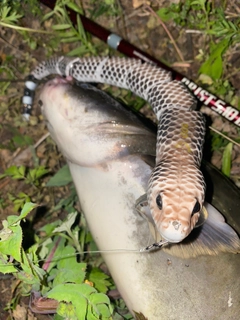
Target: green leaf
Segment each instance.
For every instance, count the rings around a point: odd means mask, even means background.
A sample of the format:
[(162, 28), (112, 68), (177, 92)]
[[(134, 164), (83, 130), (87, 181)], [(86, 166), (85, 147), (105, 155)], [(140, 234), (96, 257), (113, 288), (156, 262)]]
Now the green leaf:
[(18, 171), (20, 175), (20, 176), (24, 176), (25, 174), (26, 168), (24, 166), (20, 166), (18, 169)]
[(31, 202), (26, 202), (28, 203), (25, 203), (21, 211), (19, 218), (19, 220), (24, 219), (28, 214), (30, 212), (39, 205), (36, 204)]
[(77, 55), (81, 56), (85, 53), (89, 51), (86, 47), (82, 45), (83, 46), (80, 46), (74, 49), (68, 53), (68, 56), (77, 56)]
[(105, 293), (108, 291), (110, 286), (111, 286), (111, 282), (108, 280), (110, 279), (109, 276), (104, 273), (98, 268), (93, 268), (88, 276), (88, 279), (92, 282), (94, 283), (94, 287), (100, 292)]
[(80, 284), (84, 282), (85, 274), (85, 272), (81, 271), (81, 267), (79, 266), (78, 268), (72, 269), (68, 268), (64, 268), (58, 271), (54, 279), (53, 283), (53, 287), (54, 287), (60, 284), (67, 283), (71, 282), (72, 283)]
[(54, 25), (51, 27), (55, 30), (65, 30), (70, 28), (73, 26), (70, 24), (61, 24), (57, 25)]
[(102, 293), (97, 293), (95, 294), (90, 296), (90, 301), (94, 304), (110, 304), (110, 300), (109, 300), (108, 296)]
[(34, 177), (35, 179), (39, 179), (40, 178), (49, 172), (50, 171), (43, 166), (38, 166), (35, 170), (33, 169), (31, 170), (34, 170)]
[[(96, 308), (97, 310), (96, 316), (98, 320), (100, 315), (101, 317), (101, 319), (106, 319), (104, 320), (110, 319), (108, 320), (112, 319), (111, 316), (113, 312), (113, 308), (112, 310), (110, 303), (106, 304), (102, 303), (101, 304), (99, 303)], [(95, 296), (98, 294), (93, 295)], [(106, 294), (105, 297), (107, 297)]]
[(5, 254), (0, 253), (0, 272), (4, 274), (9, 273), (14, 273), (19, 271), (13, 264), (12, 262), (9, 262), (9, 256)]
[(5, 170), (4, 174), (8, 176), (10, 176), (14, 179), (23, 179), (25, 174), (26, 168), (24, 166), (20, 166), (19, 169), (16, 165), (12, 166)]
[(61, 43), (70, 43), (79, 41), (79, 36), (74, 36), (72, 37), (62, 38), (61, 41)]
[(225, 148), (223, 153), (222, 164), (222, 171), (225, 175), (229, 177), (230, 176), (231, 166), (231, 161), (232, 153), (233, 143), (230, 142)]
[[(92, 314), (98, 319), (103, 317), (100, 316), (103, 316), (108, 319), (111, 315), (113, 311), (111, 307), (109, 298), (104, 294), (102, 293), (95, 293), (91, 295), (90, 294), (89, 301), (91, 302), (92, 308), (91, 307)], [(91, 319), (91, 316), (90, 318), (88, 313), (88, 318)]]
[(72, 304), (75, 308), (78, 319), (85, 319), (87, 312), (87, 308), (89, 296), (94, 292), (95, 292), (95, 289), (90, 286), (86, 284), (60, 284), (47, 293), (47, 297), (50, 298), (60, 301), (71, 302)]
[(48, 181), (46, 185), (47, 187), (60, 186), (64, 186), (73, 181), (72, 180), (72, 179), (68, 165), (65, 165)]
[(50, 19), (54, 14), (54, 11), (52, 11), (48, 13), (43, 16), (42, 21), (43, 22), (46, 20)]
[(25, 283), (31, 285), (39, 285), (45, 274), (45, 271), (37, 266), (38, 265), (34, 265), (32, 259), (31, 254), (26, 254), (23, 249), (22, 252), (22, 259), (21, 266), (22, 270), (16, 274), (16, 277)]
[(37, 168), (31, 169), (29, 171), (26, 178), (26, 182), (29, 183), (35, 183), (35, 185), (38, 181), (38, 179), (45, 175), (45, 174), (49, 172), (50, 171), (43, 166), (38, 166)]
[(79, 41), (80, 39), (79, 35), (78, 35), (76, 30), (69, 30), (66, 32), (67, 31), (60, 32), (59, 30), (58, 35), (60, 39), (61, 37), (61, 41), (62, 43), (62, 38), (66, 38), (65, 40), (71, 37), (75, 37), (76, 41)]
[[(36, 277), (34, 277), (34, 276), (31, 269), (29, 268), (30, 269), (24, 268), (27, 270), (25, 271), (19, 271), (15, 276), (21, 281), (26, 284), (31, 285), (35, 285), (40, 283)], [(22, 264), (21, 266), (23, 266)]]
[(67, 218), (66, 219), (59, 227), (55, 228), (53, 232), (68, 232), (70, 230), (76, 219), (76, 217), (78, 213), (76, 210), (75, 212), (68, 214)]
[(194, 0), (196, 1), (191, 1), (191, 5), (200, 5), (202, 8), (202, 10), (205, 10), (205, 6), (206, 0)]
[(20, 262), (22, 261), (21, 256), (22, 233), (22, 229), (21, 229), (19, 221), (16, 224), (16, 220), (20, 217), (16, 216), (8, 216), (7, 221), (5, 220), (3, 225), (4, 227), (0, 232), (0, 250), (1, 254), (5, 254), (11, 256), (15, 259)]
[(7, 264), (5, 264), (1, 262), (0, 263), (0, 272), (4, 274), (11, 273), (15, 273), (19, 271), (11, 264), (7, 262), (5, 263)]
[(76, 5), (75, 3), (69, 2), (68, 1), (67, 5), (69, 8), (76, 12), (80, 14), (83, 14), (83, 10)]
[(211, 78), (215, 80), (220, 78), (222, 74), (223, 68), (222, 56), (226, 49), (228, 48), (230, 40), (229, 38), (225, 39), (224, 39), (214, 46), (208, 59), (202, 65), (200, 68), (199, 72), (205, 74), (209, 75)]
[(70, 303), (60, 302), (58, 306), (57, 311), (58, 315), (62, 316), (63, 318), (61, 319), (67, 319), (76, 320), (80, 319), (76, 316), (76, 310), (74, 306)]
[(71, 246), (65, 246), (61, 252), (61, 255), (62, 259), (58, 262), (57, 266), (59, 270), (63, 269), (64, 268), (69, 269), (78, 269), (80, 273), (82, 270), (85, 274), (86, 268), (86, 264), (84, 263), (78, 263), (76, 260), (76, 254), (75, 249)]
[[(50, 296), (48, 292), (48, 297), (54, 298), (57, 300), (61, 295), (64, 301), (71, 302), (75, 306), (78, 319), (84, 319), (82, 312), (82, 306), (85, 307), (84, 312), (87, 316), (86, 319), (104, 319), (104, 318), (109, 319), (109, 317), (112, 313), (112, 309), (108, 297), (100, 293), (97, 293), (95, 289), (90, 286), (86, 284), (67, 284), (58, 286), (57, 295), (55, 291), (54, 297), (53, 297), (52, 293), (54, 289), (54, 287), (51, 291)], [(66, 295), (62, 294), (64, 289), (65, 294)], [(103, 313), (106, 317), (103, 318)]]
[(38, 230), (45, 232), (47, 236), (51, 236), (54, 229), (59, 226), (62, 222), (61, 220), (57, 220), (55, 221), (47, 224)]
[(33, 144), (33, 139), (29, 136), (24, 136), (20, 134), (17, 135), (12, 138), (12, 140), (17, 147), (29, 146), (29, 145)]
[(86, 43), (87, 41), (86, 32), (85, 34), (85, 29), (84, 29), (80, 18), (78, 14), (77, 17), (77, 29), (82, 41), (84, 42), (82, 43)]
[(74, 248), (70, 246), (65, 246), (61, 252), (61, 260), (58, 262), (57, 267), (59, 271), (57, 273), (54, 279), (53, 283), (53, 287), (54, 287), (59, 284), (70, 282), (72, 283), (76, 283), (80, 284), (84, 282), (86, 270), (86, 263), (79, 263), (76, 261), (76, 257), (75, 255), (76, 253)]
[(177, 15), (178, 14), (170, 10), (170, 8), (161, 8), (157, 11), (156, 12), (159, 17), (160, 17), (163, 22), (169, 21), (170, 20), (176, 18)]

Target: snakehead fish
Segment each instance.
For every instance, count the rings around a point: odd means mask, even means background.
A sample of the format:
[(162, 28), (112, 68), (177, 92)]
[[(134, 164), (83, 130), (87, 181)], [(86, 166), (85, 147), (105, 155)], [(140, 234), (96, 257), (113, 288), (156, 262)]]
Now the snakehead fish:
[[(215, 320), (238, 319), (240, 304), (239, 278), (240, 262), (239, 250), (239, 239), (236, 233), (224, 220), (220, 213), (210, 205), (205, 203), (209, 216), (202, 226), (193, 230), (188, 238), (179, 243), (168, 246), (156, 251), (139, 253), (139, 249), (152, 242), (155, 234), (149, 233), (148, 223), (135, 209), (135, 202), (147, 187), (152, 168), (150, 164), (152, 155), (155, 151), (156, 142), (155, 135), (132, 114), (102, 92), (88, 85), (73, 86), (64, 78), (50, 80), (45, 85), (40, 96), (40, 104), (51, 135), (67, 160), (89, 228), (116, 284), (129, 309), (136, 319), (163, 320), (175, 320), (202, 319)], [(208, 173), (211, 177), (208, 186), (214, 183), (213, 193), (207, 189), (206, 197), (214, 200), (214, 204), (223, 210), (228, 221), (240, 233), (239, 211), (240, 207), (240, 193), (230, 183), (212, 169)], [(229, 191), (226, 195), (224, 187)], [(138, 317), (139, 313), (145, 316)]]
[(198, 225), (200, 215), (204, 216), (203, 206), (205, 190), (205, 184), (202, 173), (199, 168), (201, 162), (205, 131), (205, 122), (202, 113), (194, 110), (196, 106), (196, 102), (184, 85), (176, 80), (172, 81), (170, 72), (146, 63), (142, 64), (139, 60), (120, 58), (103, 58), (99, 57), (81, 58), (60, 57), (41, 63), (32, 73), (26, 84), (25, 95), (22, 101), (27, 109), (32, 102), (31, 94), (35, 87), (35, 82), (51, 74), (58, 74), (66, 77), (70, 76), (79, 81), (106, 83), (128, 89), (149, 102), (153, 109), (158, 120), (158, 130), (156, 152), (156, 163), (149, 180), (147, 196), (151, 214), (155, 223), (156, 227), (162, 238), (170, 242), (179, 242), (189, 235), (192, 229)]

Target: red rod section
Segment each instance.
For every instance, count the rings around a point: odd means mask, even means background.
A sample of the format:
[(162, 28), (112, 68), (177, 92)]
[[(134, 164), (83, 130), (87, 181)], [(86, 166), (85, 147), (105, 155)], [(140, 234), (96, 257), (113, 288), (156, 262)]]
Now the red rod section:
[[(88, 32), (105, 42), (110, 46), (115, 49), (130, 57), (140, 59), (145, 62), (150, 62), (155, 64), (162, 68), (171, 72), (173, 78), (183, 82), (189, 89), (197, 99), (227, 120), (239, 127), (240, 127), (240, 111), (225, 102), (201, 87), (196, 84), (181, 74), (172, 69), (153, 57), (139, 49), (125, 40), (96, 23), (88, 18), (84, 16), (80, 15), (83, 26)], [(57, 1), (45, 0), (40, 0), (40, 2), (52, 9), (54, 9), (55, 3)], [(72, 22), (76, 25), (76, 13), (72, 10), (68, 8), (69, 15)]]

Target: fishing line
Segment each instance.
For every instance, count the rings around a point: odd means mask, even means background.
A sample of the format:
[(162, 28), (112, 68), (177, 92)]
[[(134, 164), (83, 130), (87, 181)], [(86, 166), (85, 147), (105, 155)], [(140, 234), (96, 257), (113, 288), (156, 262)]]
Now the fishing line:
[[(169, 244), (170, 243), (166, 240), (160, 240), (160, 241), (139, 249), (114, 249), (96, 250), (88, 251), (90, 250), (80, 251), (75, 251), (75, 252), (71, 254), (54, 256), (54, 251), (55, 253), (58, 248), (57, 246), (54, 250), (50, 250), (47, 257), (43, 259), (40, 259), (32, 261), (32, 264), (35, 264), (41, 262), (47, 263), (48, 265), (54, 262), (60, 261), (64, 259), (69, 259), (67, 258), (75, 257), (78, 255), (89, 254), (110, 253), (138, 253), (136, 254), (148, 253), (153, 250), (160, 249), (165, 245)], [(0, 264), (1, 267), (6, 266), (6, 267), (13, 266), (17, 266), (21, 264), (21, 262), (17, 262), (13, 263), (8, 263)], [(32, 254), (31, 253), (26, 253), (27, 258), (28, 262)], [(43, 244), (39, 246), (40, 248)], [(65, 248), (61, 248), (59, 250), (63, 249)]]
[[(113, 249), (105, 250), (81, 251), (66, 255), (61, 255), (54, 257), (50, 259), (49, 260), (47, 256), (45, 259), (40, 259), (32, 261), (30, 261), (30, 264), (36, 264), (40, 262), (51, 264), (51, 263), (56, 262), (73, 257), (75, 257), (78, 255), (89, 254), (110, 253), (134, 253), (141, 254), (148, 253), (151, 251), (162, 248), (164, 244), (168, 244), (168, 241), (160, 241), (160, 242), (152, 244), (146, 247), (139, 249)], [(0, 263), (1, 268), (5, 266), (5, 267), (14, 266), (18, 266), (22, 264), (21, 262), (15, 262), (13, 263), (6, 263), (2, 264)], [(31, 253), (25, 253), (28, 257), (28, 262), (31, 256)], [(49, 252), (49, 255), (51, 255), (51, 252)], [(85, 261), (80, 261), (83, 262)]]

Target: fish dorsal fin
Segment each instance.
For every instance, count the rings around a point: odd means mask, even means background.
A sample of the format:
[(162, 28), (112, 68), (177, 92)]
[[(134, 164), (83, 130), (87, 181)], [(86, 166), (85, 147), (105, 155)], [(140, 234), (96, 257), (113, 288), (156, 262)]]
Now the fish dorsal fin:
[(184, 258), (189, 258), (196, 257), (200, 255), (217, 255), (221, 253), (240, 253), (240, 240), (236, 232), (226, 223), (224, 218), (218, 211), (218, 210), (211, 205), (207, 203), (203, 204), (208, 212), (208, 217), (204, 224), (200, 227), (193, 230), (189, 236), (182, 242), (177, 244), (172, 244), (162, 248), (166, 251), (172, 255)]

